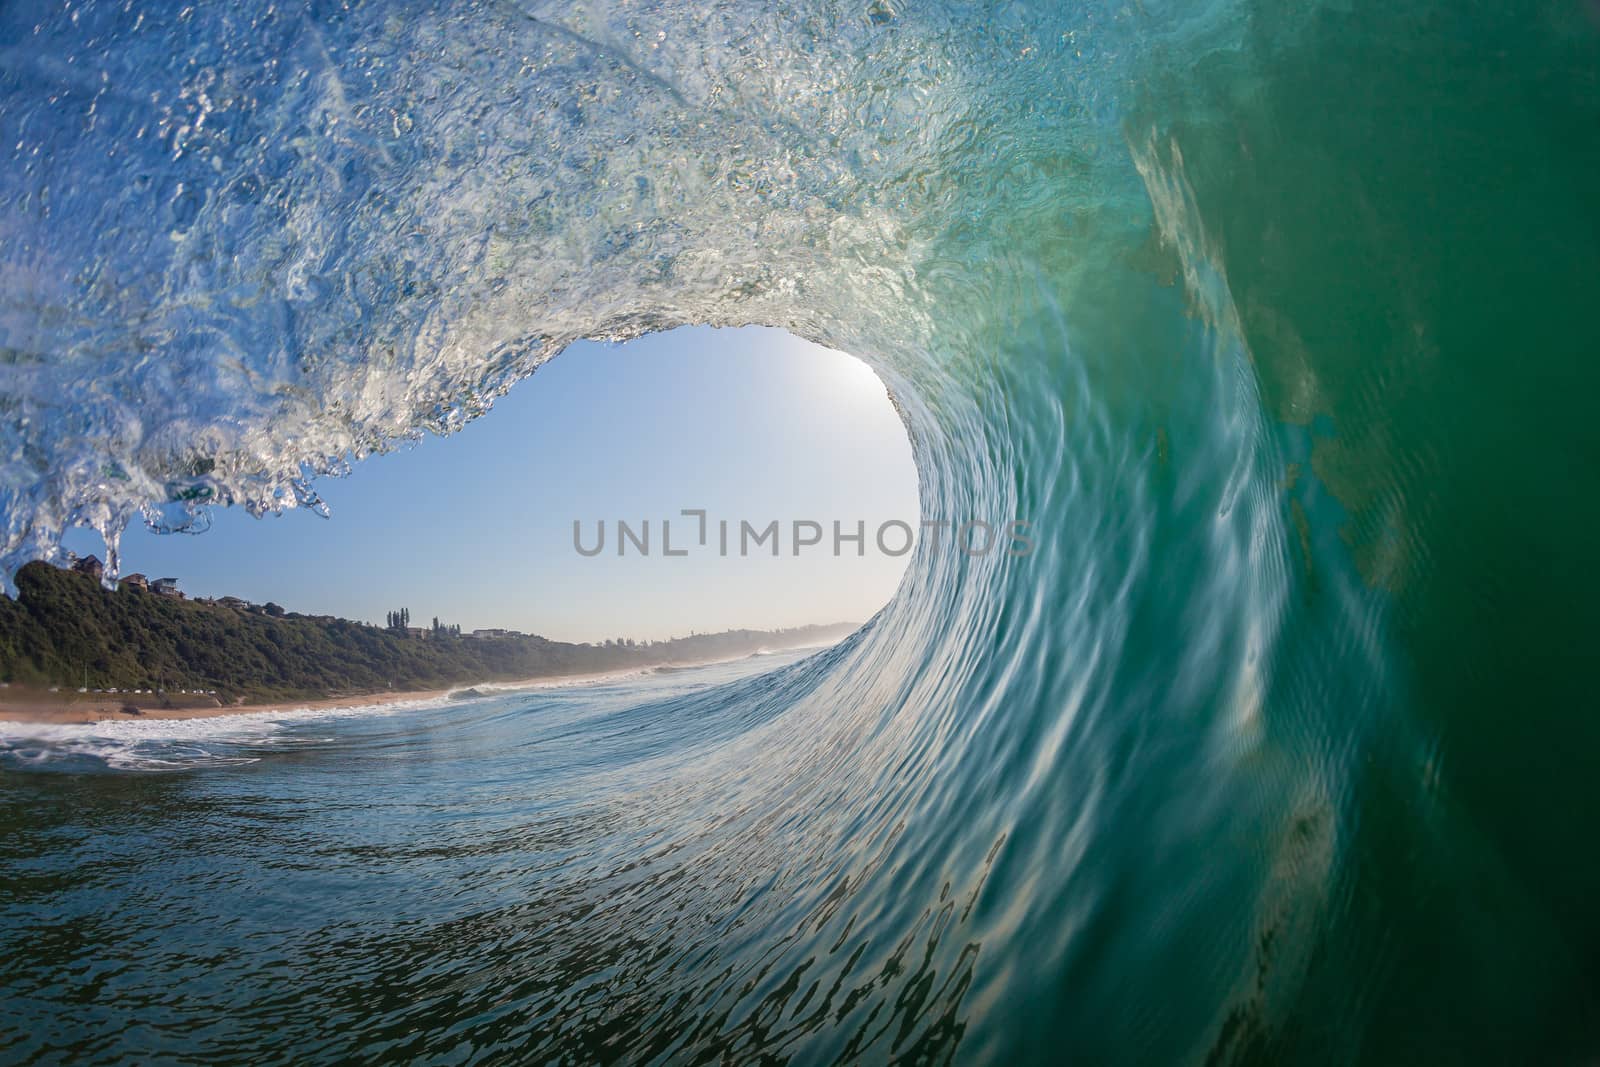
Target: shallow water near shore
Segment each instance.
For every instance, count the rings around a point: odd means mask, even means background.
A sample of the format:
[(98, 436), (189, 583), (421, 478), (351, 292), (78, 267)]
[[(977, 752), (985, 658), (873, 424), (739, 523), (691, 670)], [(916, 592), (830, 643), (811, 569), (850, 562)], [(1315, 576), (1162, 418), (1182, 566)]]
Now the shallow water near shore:
[[(110, 1062), (148, 1051), (171, 1061), (450, 1058), (464, 1049), (551, 1055), (604, 1048), (602, 1031), (556, 1035), (548, 1020), (581, 1010), (596, 961), (632, 958), (639, 932), (627, 918), (643, 906), (660, 909), (663, 935), (674, 928), (687, 937), (675, 959), (638, 957), (635, 979), (684, 980), (699, 952), (723, 952), (722, 942), (779, 902), (745, 874), (720, 883), (716, 829), (740, 825), (760, 835), (755, 803), (788, 773), (752, 747), (751, 693), (771, 684), (770, 672), (805, 674), (831, 653), (786, 652), (682, 671), (469, 699), (331, 711), (273, 712), (200, 720), (0, 729), (0, 956), (10, 961), (0, 980), (0, 1056), (13, 1063), (52, 1058)], [(747, 917), (712, 919), (731, 898), (749, 895)], [(729, 965), (757, 966), (761, 953), (731, 953)]]

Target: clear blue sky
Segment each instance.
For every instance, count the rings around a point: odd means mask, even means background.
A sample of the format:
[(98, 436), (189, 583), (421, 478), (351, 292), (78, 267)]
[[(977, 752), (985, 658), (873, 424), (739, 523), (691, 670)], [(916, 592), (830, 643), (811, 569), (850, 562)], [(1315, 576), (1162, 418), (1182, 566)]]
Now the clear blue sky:
[[(427, 437), (414, 447), (359, 463), (351, 476), (317, 483), (334, 514), (326, 521), (303, 510), (258, 520), (239, 509), (217, 509), (213, 529), (197, 537), (130, 530), (123, 541), (123, 572), (178, 577), (189, 595), (235, 595), (300, 611), (382, 621), (388, 609), (408, 606), (414, 625), (437, 617), (465, 628), (507, 627), (578, 641), (624, 636), (642, 639), (738, 627), (765, 628), (868, 618), (892, 595), (909, 557), (887, 557), (872, 544), (874, 527), (888, 518), (918, 525), (916, 476), (905, 431), (882, 386), (860, 362), (767, 328), (683, 329), (616, 346), (585, 343), (574, 346), (518, 386), (488, 414), (450, 438)], [(694, 520), (677, 517), (681, 508), (702, 508), (734, 522), (735, 554), (722, 557), (693, 545)], [(737, 523), (783, 522), (781, 555), (737, 556)], [(651, 520), (652, 555), (616, 557), (614, 522)], [(866, 557), (832, 555), (831, 522), (867, 522)], [(825, 526), (824, 545), (792, 555), (790, 522), (812, 519)], [(572, 520), (582, 519), (585, 544), (592, 544), (597, 519), (607, 520), (606, 551), (587, 559), (572, 548)], [(660, 556), (660, 519), (673, 517), (673, 543), (695, 548), (687, 558)], [(67, 544), (81, 553), (101, 550), (97, 536), (78, 530)]]

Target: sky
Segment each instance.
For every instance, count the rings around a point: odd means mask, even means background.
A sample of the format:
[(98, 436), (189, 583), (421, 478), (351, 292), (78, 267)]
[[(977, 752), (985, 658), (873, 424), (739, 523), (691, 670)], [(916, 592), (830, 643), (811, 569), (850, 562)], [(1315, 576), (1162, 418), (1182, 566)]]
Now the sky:
[[(916, 474), (906, 434), (881, 382), (859, 361), (770, 328), (685, 328), (619, 345), (580, 342), (549, 362), (461, 432), (358, 463), (350, 476), (316, 483), (333, 514), (326, 520), (304, 510), (257, 519), (238, 508), (217, 509), (209, 532), (158, 536), (140, 526), (124, 535), (122, 572), (176, 577), (189, 596), (238, 596), (303, 612), (382, 622), (390, 609), (409, 608), (413, 626), (430, 622), (516, 629), (564, 640), (651, 639), (734, 628), (765, 629), (870, 618), (894, 593), (910, 555), (888, 555), (875, 542), (882, 522), (899, 519), (915, 531), (919, 520)], [(780, 555), (772, 558), (769, 541), (740, 554), (740, 520), (759, 532), (778, 519)], [(649, 520), (650, 553), (642, 556), (631, 539), (617, 556), (617, 520), (638, 535)], [(817, 522), (823, 543), (794, 552), (794, 520)], [(848, 541), (833, 555), (833, 521), (848, 535), (865, 523), (864, 556)], [(81, 554), (102, 551), (97, 535), (75, 530), (66, 545)], [(600, 520), (605, 522), (604, 550), (587, 557), (574, 548), (574, 519), (583, 548), (594, 549)], [(707, 511), (707, 544), (698, 545), (698, 517), (680, 515), (683, 508)], [(729, 520), (729, 555), (719, 555), (718, 521)], [(671, 547), (688, 555), (663, 555), (662, 520), (671, 521)], [(898, 553), (904, 535), (890, 529), (884, 545)]]

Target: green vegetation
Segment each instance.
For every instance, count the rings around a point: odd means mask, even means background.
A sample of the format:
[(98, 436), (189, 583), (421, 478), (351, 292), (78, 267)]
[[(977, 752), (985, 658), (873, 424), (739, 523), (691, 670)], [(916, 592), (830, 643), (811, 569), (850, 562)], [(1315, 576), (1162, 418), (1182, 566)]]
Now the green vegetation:
[(90, 576), (33, 562), (16, 573), (17, 599), (0, 598), (0, 681), (29, 685), (123, 689), (216, 690), (220, 698), (263, 701), (437, 688), (464, 683), (560, 675), (735, 657), (767, 647), (813, 643), (842, 634), (843, 626), (807, 627), (775, 633), (741, 630), (645, 644), (617, 641), (600, 646), (558, 642), (535, 636), (470, 637), (438, 623), (423, 636), (327, 616), (310, 617), (287, 612), (275, 604), (245, 609), (202, 601), (181, 600), (131, 588), (111, 592)]

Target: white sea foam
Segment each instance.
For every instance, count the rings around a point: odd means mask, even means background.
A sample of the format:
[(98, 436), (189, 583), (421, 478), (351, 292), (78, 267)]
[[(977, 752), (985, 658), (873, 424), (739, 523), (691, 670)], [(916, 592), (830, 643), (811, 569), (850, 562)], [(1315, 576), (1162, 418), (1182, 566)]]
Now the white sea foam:
[(0, 758), (26, 767), (85, 761), (120, 770), (166, 770), (249, 764), (261, 759), (250, 750), (320, 744), (333, 739), (325, 734), (307, 734), (293, 729), (301, 725), (345, 719), (378, 717), (443, 705), (444, 697), (336, 707), (274, 709), (188, 719), (131, 719), (69, 724), (0, 720)]

